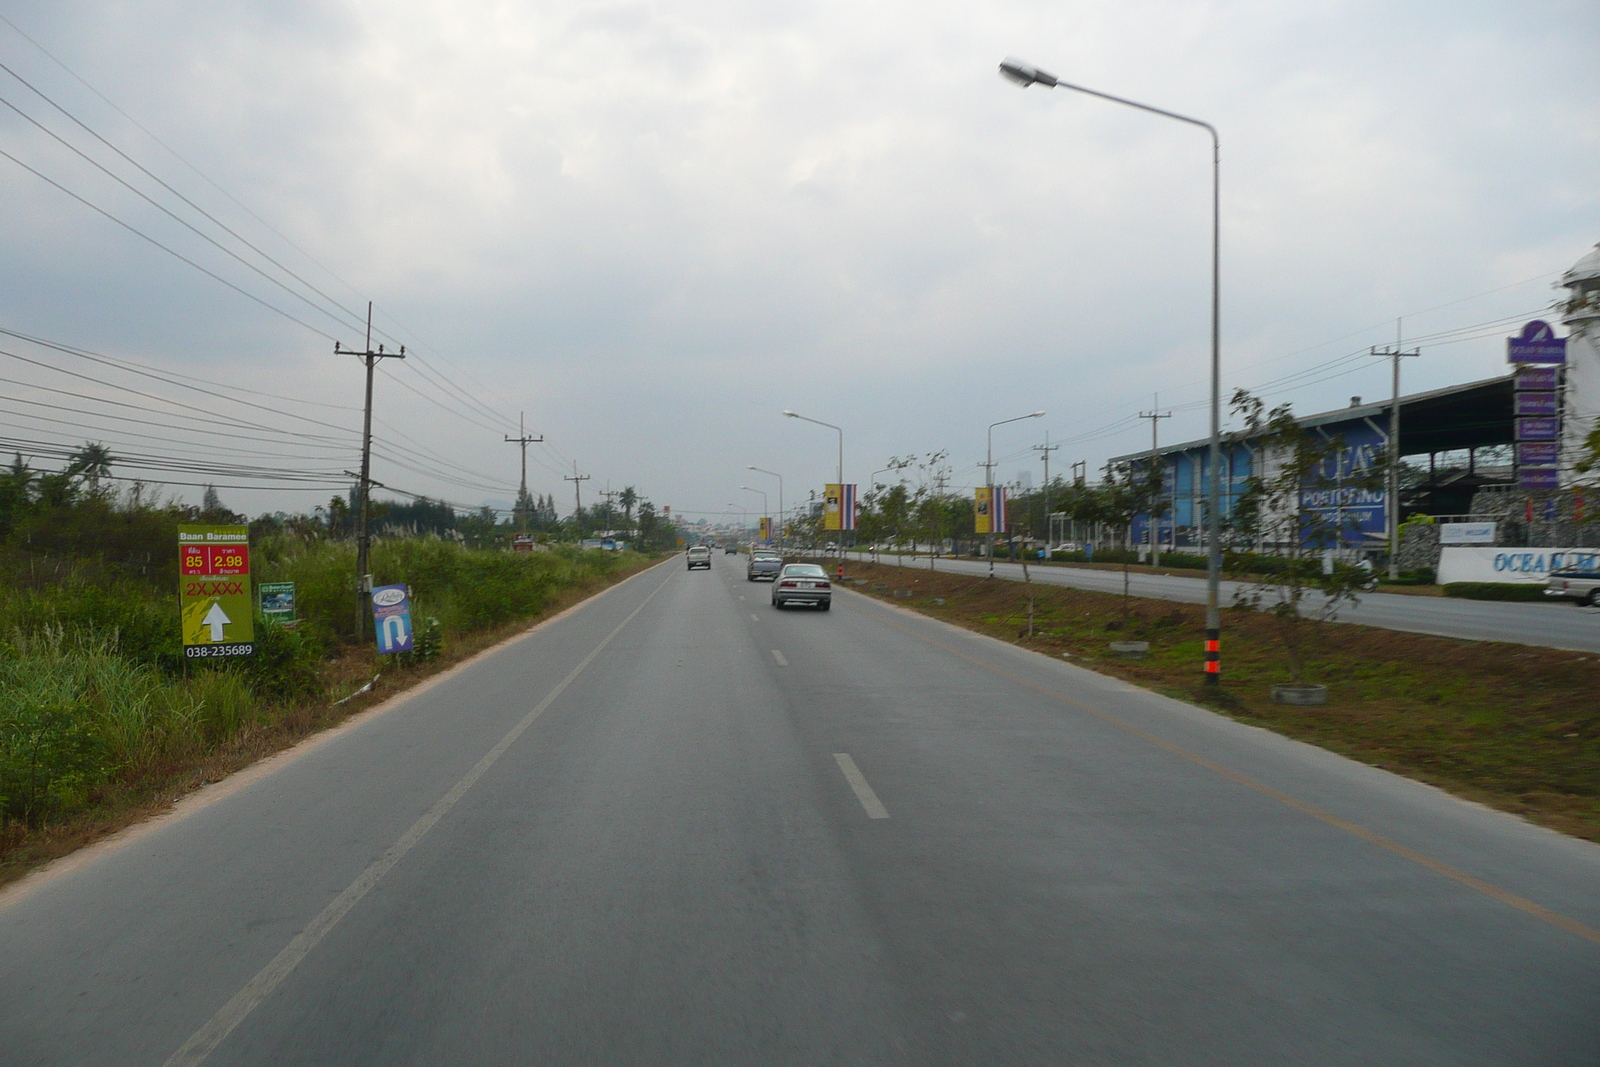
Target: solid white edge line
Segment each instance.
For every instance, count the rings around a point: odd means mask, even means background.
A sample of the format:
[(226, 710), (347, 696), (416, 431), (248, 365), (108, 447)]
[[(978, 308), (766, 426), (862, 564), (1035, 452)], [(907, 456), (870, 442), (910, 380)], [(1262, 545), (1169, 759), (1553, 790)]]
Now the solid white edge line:
[(430, 831), (433, 827), (598, 656), (672, 578), (655, 589), (587, 655), (464, 776), (298, 934), (226, 1004), (167, 1060), (164, 1067), (192, 1067), (203, 1062), (220, 1044), (278, 986), (355, 905)]
[(889, 813), (867, 781), (851, 756), (847, 753), (833, 753), (834, 758), (869, 818), (876, 819), (889, 819)]

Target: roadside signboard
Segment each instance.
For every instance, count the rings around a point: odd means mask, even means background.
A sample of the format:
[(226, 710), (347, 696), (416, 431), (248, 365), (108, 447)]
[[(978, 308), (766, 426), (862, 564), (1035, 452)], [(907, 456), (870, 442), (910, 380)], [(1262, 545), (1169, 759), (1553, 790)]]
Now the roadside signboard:
[(409, 591), (407, 585), (376, 586), (372, 591), (372, 605), (378, 654), (388, 654), (412, 651), (413, 642), (413, 629), (409, 611)]
[(1552, 441), (1547, 442), (1523, 442), (1516, 445), (1516, 457), (1519, 465), (1529, 466), (1556, 465), (1559, 460), (1559, 443)]
[(258, 588), (260, 612), (264, 620), (274, 623), (285, 628), (293, 628), (297, 621), (296, 612), (296, 592), (294, 582), (280, 582), (278, 583), (259, 583)]
[(185, 656), (192, 659), (249, 655), (254, 653), (253, 628), (255, 606), (250, 589), (248, 526), (186, 526), (179, 526), (181, 630)]
[(1560, 369), (1555, 366), (1522, 366), (1515, 373), (1514, 387), (1515, 391), (1555, 391), (1560, 385)]
[(1566, 364), (1566, 339), (1556, 338), (1548, 324), (1538, 319), (1527, 323), (1519, 336), (1507, 339), (1508, 363)]
[(764, 542), (770, 543), (772, 539), (772, 520), (767, 517), (763, 517), (759, 520), (760, 528), (760, 539)]
[(1494, 545), (1496, 538), (1497, 524), (1491, 521), (1487, 522), (1439, 523), (1439, 538), (1441, 545)]
[(1554, 441), (1560, 438), (1560, 420), (1553, 418), (1535, 418), (1524, 417), (1515, 419), (1516, 441)]
[(1518, 487), (1524, 489), (1537, 490), (1554, 489), (1559, 488), (1559, 470), (1555, 467), (1523, 467), (1518, 472)]
[(1555, 416), (1559, 414), (1558, 393), (1551, 391), (1517, 391), (1515, 395), (1514, 415), (1519, 416)]

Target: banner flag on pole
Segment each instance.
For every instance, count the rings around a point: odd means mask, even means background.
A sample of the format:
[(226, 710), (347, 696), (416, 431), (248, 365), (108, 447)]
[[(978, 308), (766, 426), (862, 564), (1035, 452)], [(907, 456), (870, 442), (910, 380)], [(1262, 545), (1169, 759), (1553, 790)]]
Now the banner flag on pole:
[(828, 531), (850, 531), (856, 529), (856, 496), (857, 484), (848, 484), (828, 483), (825, 487), (824, 529)]
[(1007, 527), (1006, 503), (1007, 505), (1006, 492), (1004, 486), (994, 486), (992, 506), (995, 533), (1005, 534)]
[(982, 535), (995, 532), (992, 511), (992, 490), (986, 486), (980, 486), (975, 489), (975, 533)]

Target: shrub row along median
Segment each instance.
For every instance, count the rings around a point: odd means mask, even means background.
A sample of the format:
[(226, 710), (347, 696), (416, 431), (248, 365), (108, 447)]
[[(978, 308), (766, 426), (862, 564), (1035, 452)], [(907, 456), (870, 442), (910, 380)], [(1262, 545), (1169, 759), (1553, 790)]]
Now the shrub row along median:
[[(1584, 838), (1600, 842), (1600, 702), (1593, 696), (1600, 679), (1600, 657), (1549, 649), (1433, 637), (1341, 623), (1309, 623), (1303, 654), (1306, 680), (1327, 685), (1328, 704), (1310, 709), (1272, 703), (1270, 686), (1291, 681), (1275, 622), (1264, 613), (1230, 608), (1223, 618), (1224, 681), (1220, 694), (1201, 686), (1203, 607), (1067, 588), (851, 562), (846, 576), (866, 580), (856, 591), (1053, 656), (1068, 655), (1073, 662), (1317, 745)], [(1149, 655), (1143, 660), (1118, 659), (1108, 648), (1111, 641), (1149, 641)]]

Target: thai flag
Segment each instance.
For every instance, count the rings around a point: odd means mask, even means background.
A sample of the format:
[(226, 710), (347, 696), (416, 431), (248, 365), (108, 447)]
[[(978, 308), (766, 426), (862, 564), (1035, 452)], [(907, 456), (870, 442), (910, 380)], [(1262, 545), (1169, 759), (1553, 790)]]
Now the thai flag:
[(1002, 486), (997, 485), (993, 487), (992, 511), (993, 521), (992, 528), (996, 533), (1004, 534), (1007, 528), (1006, 505), (1006, 489)]
[(840, 529), (852, 531), (856, 528), (856, 494), (857, 486), (853, 484), (846, 484), (841, 486), (840, 512)]

